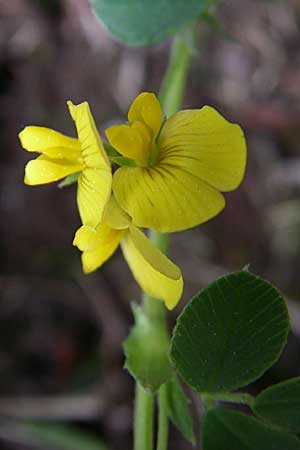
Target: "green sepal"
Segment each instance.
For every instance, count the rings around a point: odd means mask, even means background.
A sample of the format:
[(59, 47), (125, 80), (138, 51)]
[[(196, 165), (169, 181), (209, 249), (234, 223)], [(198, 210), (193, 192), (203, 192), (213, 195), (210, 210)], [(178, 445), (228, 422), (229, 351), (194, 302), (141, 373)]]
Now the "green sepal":
[(116, 156), (114, 157), (110, 157), (111, 162), (112, 162), (120, 166), (135, 167), (136, 167), (136, 165), (135, 161), (125, 157), (121, 156)]
[(255, 418), (246, 415), (231, 409), (221, 408), (211, 408), (204, 417), (201, 425), (201, 441), (203, 450), (285, 450), (300, 450), (300, 440), (294, 435), (268, 425)]
[(58, 185), (59, 188), (63, 188), (71, 185), (77, 182), (80, 175), (80, 172), (76, 172), (78, 173), (74, 173), (70, 175), (69, 175), (61, 181)]
[(254, 401), (253, 410), (255, 414), (275, 424), (292, 432), (300, 434), (300, 376), (277, 384), (267, 388), (258, 395)]
[(167, 382), (171, 377), (173, 372), (169, 358), (169, 337), (163, 320), (154, 318), (149, 318), (140, 306), (133, 304), (133, 311), (135, 323), (128, 337), (124, 343), (124, 348), (126, 359), (125, 366), (133, 377), (146, 389), (150, 390), (153, 393), (157, 391), (161, 385)]
[(135, 161), (132, 160), (123, 156), (112, 146), (108, 142), (104, 141), (103, 140), (103, 145), (106, 152), (111, 162), (116, 164), (120, 166), (136, 166)]

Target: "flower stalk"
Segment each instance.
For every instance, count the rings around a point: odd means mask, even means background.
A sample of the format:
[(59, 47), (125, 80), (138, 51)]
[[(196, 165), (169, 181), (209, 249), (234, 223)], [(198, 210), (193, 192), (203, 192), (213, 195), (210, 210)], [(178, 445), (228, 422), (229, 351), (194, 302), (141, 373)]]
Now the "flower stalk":
[[(160, 99), (164, 111), (167, 117), (173, 114), (180, 108), (184, 94), (185, 88), (191, 57), (191, 52), (194, 30), (194, 26), (185, 29), (175, 37), (172, 43), (169, 63), (167, 69), (161, 88)], [(148, 393), (136, 382), (135, 400), (134, 435), (134, 450), (153, 450), (153, 428), (154, 406), (154, 399), (152, 395)], [(167, 407), (166, 390), (163, 384), (158, 391), (158, 408), (159, 410), (158, 427), (157, 450), (166, 450), (168, 445), (168, 435), (169, 421)], [(152, 320), (160, 320), (165, 328), (166, 326), (165, 307), (163, 303), (145, 294), (143, 298), (144, 309), (148, 317)], [(166, 254), (168, 253), (169, 241), (169, 237), (167, 233), (161, 233), (150, 230), (150, 238), (157, 248)]]

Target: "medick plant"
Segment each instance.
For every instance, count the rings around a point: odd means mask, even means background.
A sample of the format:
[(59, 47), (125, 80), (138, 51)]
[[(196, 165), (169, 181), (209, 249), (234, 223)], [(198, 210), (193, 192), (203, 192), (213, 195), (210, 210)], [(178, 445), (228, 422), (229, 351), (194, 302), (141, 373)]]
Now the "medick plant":
[[(180, 314), (170, 340), (167, 330), (165, 308), (173, 309), (182, 297), (183, 281), (180, 269), (166, 256), (168, 248), (168, 234), (197, 226), (216, 216), (225, 206), (224, 192), (235, 191), (243, 180), (246, 164), (246, 147), (244, 135), (239, 125), (232, 124), (211, 106), (184, 110), (180, 109), (192, 53), (194, 24), (189, 25), (196, 15), (207, 14), (207, 5), (200, 1), (168, 1), (156, 0), (151, 2), (134, 0), (129, 5), (124, 1), (94, 0), (95, 10), (115, 36), (130, 45), (144, 45), (164, 39), (166, 35), (180, 28), (173, 41), (169, 65), (159, 97), (149, 92), (140, 93), (129, 107), (127, 123), (113, 126), (105, 131), (106, 141), (100, 137), (87, 101), (75, 106), (68, 101), (68, 109), (77, 129), (77, 138), (69, 137), (48, 128), (28, 126), (19, 135), (22, 146), (26, 151), (41, 153), (37, 158), (28, 162), (25, 171), (25, 184), (38, 185), (62, 180), (62, 185), (77, 183), (77, 203), (82, 225), (75, 233), (73, 244), (81, 251), (82, 266), (85, 273), (96, 271), (120, 246), (135, 279), (144, 293), (142, 304), (133, 304), (134, 326), (124, 344), (126, 366), (136, 383), (134, 426), (134, 450), (166, 450), (168, 446), (168, 428), (170, 420), (193, 446), (197, 443), (188, 399), (182, 388), (183, 381), (203, 399), (205, 412), (201, 420), (201, 449), (206, 450), (300, 450), (300, 442), (295, 434), (300, 433), (300, 379), (296, 378), (268, 388), (255, 398), (246, 392), (235, 392), (258, 378), (277, 361), (285, 345), (289, 327), (288, 313), (284, 299), (272, 285), (245, 270), (221, 277), (194, 297)], [(251, 415), (221, 406), (219, 401), (246, 404)], [(158, 420), (154, 422), (155, 401), (158, 405)], [(149, 238), (142, 230), (149, 229)]]

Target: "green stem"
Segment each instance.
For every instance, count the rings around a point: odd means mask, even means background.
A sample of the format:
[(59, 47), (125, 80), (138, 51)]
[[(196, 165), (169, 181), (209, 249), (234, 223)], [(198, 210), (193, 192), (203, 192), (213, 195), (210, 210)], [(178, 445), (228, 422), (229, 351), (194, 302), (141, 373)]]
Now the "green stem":
[(255, 398), (251, 395), (247, 393), (226, 393), (222, 394), (216, 394), (210, 397), (216, 401), (220, 401), (239, 404), (243, 404), (247, 405), (251, 408), (252, 408)]
[(194, 37), (194, 26), (189, 26), (174, 38), (171, 50), (169, 64), (161, 87), (160, 96), (160, 100), (167, 118), (168, 117), (173, 114), (181, 108), (183, 98), (189, 69), (191, 60)]
[(141, 387), (139, 383), (136, 383), (135, 401), (134, 424), (134, 450), (153, 450), (153, 421), (154, 399), (153, 395), (148, 393)]
[[(174, 38), (172, 45), (170, 59), (164, 80), (161, 89), (160, 98), (165, 114), (169, 116), (177, 111), (181, 106), (182, 101), (185, 89), (186, 80), (191, 58), (191, 37), (194, 32), (194, 27), (183, 31)], [(154, 405), (153, 396), (148, 394), (137, 382), (136, 387), (134, 430), (134, 450), (153, 450), (153, 417)], [(166, 450), (168, 442), (168, 422), (167, 401), (166, 397), (165, 386), (161, 386), (158, 395), (159, 416), (158, 425), (158, 437), (157, 450)], [(148, 317), (152, 320), (160, 320), (166, 325), (165, 308), (164, 303), (145, 294), (143, 298), (144, 309)], [(167, 253), (169, 240), (168, 235), (150, 231), (150, 239), (162, 252)]]
[(204, 406), (205, 411), (207, 412), (207, 411), (215, 406), (215, 403), (214, 398), (208, 395), (204, 395), (203, 394), (202, 399)]
[(213, 394), (215, 395), (210, 394), (202, 395), (202, 399), (204, 404), (204, 407), (206, 411), (211, 408), (215, 405), (215, 402), (219, 401), (240, 404), (244, 404), (248, 406), (252, 409), (255, 398), (251, 395), (247, 393), (222, 393), (218, 394)]
[(158, 433), (157, 446), (157, 450), (167, 450), (168, 442), (168, 434), (169, 436), (168, 423), (169, 418), (168, 415), (168, 402), (167, 398), (166, 385), (162, 385), (159, 391), (158, 398), (159, 417), (158, 418)]

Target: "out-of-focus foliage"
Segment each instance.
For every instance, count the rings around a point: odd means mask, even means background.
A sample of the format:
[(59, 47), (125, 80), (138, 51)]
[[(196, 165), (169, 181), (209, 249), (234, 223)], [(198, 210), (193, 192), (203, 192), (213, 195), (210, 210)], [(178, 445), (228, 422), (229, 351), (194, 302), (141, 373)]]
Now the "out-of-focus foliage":
[(134, 0), (93, 0), (92, 4), (97, 15), (114, 37), (131, 46), (144, 46), (163, 41), (168, 36), (175, 33), (185, 25), (197, 20), (208, 5), (208, 0), (169, 0)]

